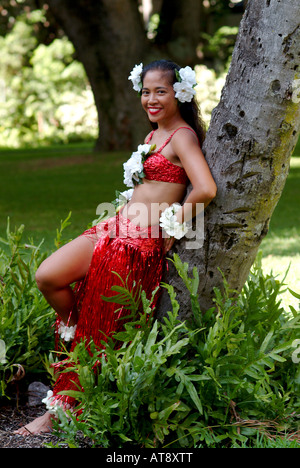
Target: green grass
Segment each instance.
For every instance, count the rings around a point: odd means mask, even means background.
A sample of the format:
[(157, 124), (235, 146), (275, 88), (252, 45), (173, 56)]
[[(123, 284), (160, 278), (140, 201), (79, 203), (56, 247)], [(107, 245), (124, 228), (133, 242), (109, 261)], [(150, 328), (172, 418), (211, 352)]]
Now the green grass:
[[(37, 244), (44, 238), (44, 250), (54, 249), (53, 240), (61, 220), (66, 218), (69, 212), (72, 211), (71, 224), (65, 233), (69, 239), (79, 235), (96, 216), (96, 209), (99, 203), (114, 200), (116, 189), (126, 189), (123, 184), (122, 163), (129, 158), (128, 152), (93, 153), (92, 143), (82, 143), (47, 147), (34, 149), (0, 150), (0, 236), (4, 236), (8, 217), (12, 227), (25, 223), (25, 234)], [(269, 233), (263, 241), (261, 247), (263, 251), (263, 267), (282, 277), (290, 264), (287, 280), (290, 288), (296, 290), (300, 282), (300, 212), (298, 208), (300, 204), (299, 184), (300, 180), (300, 139), (294, 153), (297, 157), (292, 157), (290, 173), (284, 191), (271, 220)], [(287, 292), (286, 300), (297, 305), (296, 300)]]
[(123, 189), (122, 174), (122, 163), (128, 158), (128, 154), (122, 153), (94, 153), (91, 145), (71, 145), (25, 150), (0, 151), (0, 172), (1, 176), (0, 193), (0, 236), (4, 235), (8, 216), (12, 227), (24, 224), (26, 235), (38, 243), (44, 238), (44, 249), (52, 248), (56, 230), (61, 220), (66, 218), (69, 212), (72, 211), (71, 224), (66, 234), (71, 238), (79, 236), (89, 223), (96, 218), (96, 211), (98, 204), (104, 201), (112, 201), (115, 197), (115, 189)]
[[(262, 434), (258, 432), (256, 437), (256, 441), (254, 436), (251, 443), (255, 445), (251, 448), (262, 449), (270, 449), (274, 448), (281, 449), (286, 448), (284, 449), (290, 448), (295, 449), (300, 448), (299, 442), (292, 437), (287, 435), (285, 437), (279, 436), (277, 437), (273, 436), (273, 438), (268, 438)], [(236, 445), (230, 448), (250, 448), (247, 443), (242, 443)]]
[[(272, 271), (281, 279), (285, 274), (287, 270), (289, 270), (286, 278), (286, 282), (289, 288), (299, 293), (300, 279), (300, 213), (299, 209), (300, 203), (300, 193), (299, 189), (300, 179), (300, 157), (293, 157), (291, 161), (291, 169), (282, 195), (271, 219), (269, 233), (263, 241), (260, 248), (263, 252), (263, 260), (262, 264), (265, 272)], [(283, 301), (286, 306), (292, 304), (297, 310), (300, 302), (287, 291), (283, 296)]]

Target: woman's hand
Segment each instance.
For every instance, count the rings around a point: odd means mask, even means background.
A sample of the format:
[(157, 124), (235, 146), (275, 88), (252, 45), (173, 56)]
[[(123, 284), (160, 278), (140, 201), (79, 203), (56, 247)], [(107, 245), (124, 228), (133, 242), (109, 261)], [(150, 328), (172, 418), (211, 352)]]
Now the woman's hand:
[(172, 247), (175, 241), (175, 238), (173, 237), (169, 237), (164, 239), (164, 253), (166, 254)]

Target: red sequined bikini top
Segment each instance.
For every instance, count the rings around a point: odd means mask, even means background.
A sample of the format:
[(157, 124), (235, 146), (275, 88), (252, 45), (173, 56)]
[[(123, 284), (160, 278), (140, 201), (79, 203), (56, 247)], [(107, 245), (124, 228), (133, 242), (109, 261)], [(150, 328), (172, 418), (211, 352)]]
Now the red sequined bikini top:
[[(188, 178), (185, 169), (173, 163), (161, 154), (161, 152), (166, 145), (170, 142), (174, 134), (179, 130), (183, 128), (187, 128), (196, 134), (191, 128), (187, 127), (181, 127), (176, 129), (161, 147), (156, 151), (149, 156), (144, 163), (144, 170), (145, 178), (149, 180), (161, 181), (166, 182), (172, 183), (187, 184)], [(150, 135), (146, 142), (148, 145), (151, 140), (156, 130), (153, 130)]]

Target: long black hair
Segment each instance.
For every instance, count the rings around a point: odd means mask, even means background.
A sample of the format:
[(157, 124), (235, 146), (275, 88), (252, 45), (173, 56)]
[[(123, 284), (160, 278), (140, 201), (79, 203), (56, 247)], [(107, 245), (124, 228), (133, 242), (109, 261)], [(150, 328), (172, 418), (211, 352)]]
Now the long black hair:
[[(181, 116), (186, 123), (192, 127), (195, 131), (199, 139), (201, 147), (204, 141), (206, 132), (204, 123), (201, 117), (201, 113), (198, 105), (194, 97), (191, 102), (185, 102), (183, 103), (179, 102), (179, 108)], [(172, 61), (168, 60), (156, 60), (143, 67), (142, 78), (143, 83), (145, 76), (148, 71), (153, 70), (159, 70), (168, 73), (171, 86), (178, 81), (177, 79), (175, 70), (179, 71), (181, 67), (177, 64)], [(150, 122), (153, 129), (155, 129), (158, 127), (157, 123)]]

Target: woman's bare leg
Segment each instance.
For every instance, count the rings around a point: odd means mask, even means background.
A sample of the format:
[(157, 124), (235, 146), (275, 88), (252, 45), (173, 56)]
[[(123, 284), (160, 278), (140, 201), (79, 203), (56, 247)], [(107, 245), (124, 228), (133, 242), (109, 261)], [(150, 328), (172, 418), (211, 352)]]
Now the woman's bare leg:
[[(84, 278), (88, 270), (94, 250), (94, 244), (88, 237), (82, 236), (67, 244), (55, 252), (41, 264), (36, 273), (36, 279), (38, 287), (48, 302), (61, 318), (67, 324), (74, 302), (74, 295), (70, 286), (71, 284)], [(69, 325), (76, 325), (78, 318), (75, 310), (70, 318)]]
[[(71, 284), (84, 278), (88, 270), (92, 258), (94, 247), (94, 243), (87, 237), (81, 236), (62, 247), (54, 253), (42, 263), (36, 273), (36, 280), (39, 288), (49, 303), (65, 323), (67, 323), (74, 303), (74, 296), (70, 284)], [(25, 436), (51, 432), (53, 416), (48, 411), (44, 415), (37, 418), (27, 425), (14, 432), (17, 434)], [(74, 311), (68, 325), (73, 325), (77, 323), (78, 316)]]

